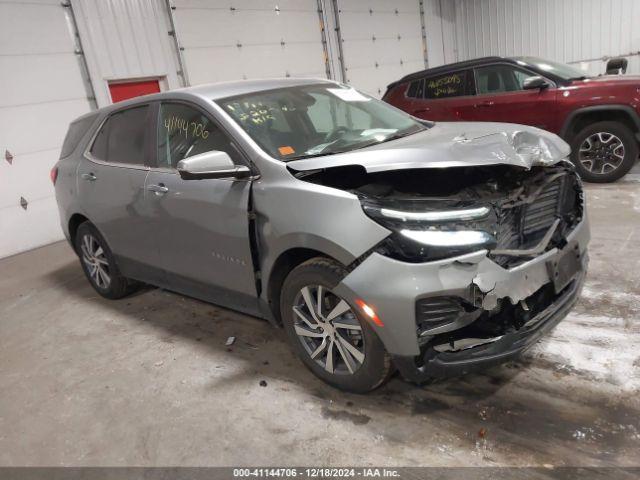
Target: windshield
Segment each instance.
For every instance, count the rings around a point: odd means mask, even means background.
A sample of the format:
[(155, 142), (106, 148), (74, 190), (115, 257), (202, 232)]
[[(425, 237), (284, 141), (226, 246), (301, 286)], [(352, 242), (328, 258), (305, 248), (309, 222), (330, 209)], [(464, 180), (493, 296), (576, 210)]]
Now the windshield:
[(354, 89), (339, 84), (325, 84), (297, 86), (259, 92), (218, 100), (218, 104), (272, 157), (285, 161), (349, 151), (384, 142), (421, 131), (427, 128), (409, 116), (385, 103), (362, 94)]
[(572, 80), (588, 78), (583, 71), (571, 66), (561, 63), (533, 57), (518, 57), (514, 59), (519, 63), (525, 65), (530, 65), (541, 71), (550, 73), (565, 80)]

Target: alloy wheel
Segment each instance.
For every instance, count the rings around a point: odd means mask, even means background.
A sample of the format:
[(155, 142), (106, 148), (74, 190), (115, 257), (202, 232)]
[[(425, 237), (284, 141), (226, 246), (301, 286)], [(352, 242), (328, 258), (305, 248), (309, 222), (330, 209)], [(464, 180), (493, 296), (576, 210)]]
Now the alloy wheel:
[(325, 287), (318, 285), (310, 285), (302, 288), (296, 296), (293, 307), (294, 319), (294, 329), (305, 350), (316, 363), (329, 373), (347, 375), (355, 373), (365, 360), (365, 342), (361, 326), (355, 314), (347, 302)]
[(85, 234), (82, 238), (81, 248), (82, 252), (82, 259), (88, 269), (89, 275), (96, 285), (102, 289), (107, 289), (111, 282), (109, 263), (105, 255), (104, 249), (93, 235), (89, 234)]
[(605, 174), (617, 169), (623, 162), (625, 155), (625, 148), (621, 139), (615, 135), (605, 132), (599, 132), (591, 135), (585, 139), (580, 147), (579, 152), (578, 159), (583, 167), (591, 173), (600, 175)]

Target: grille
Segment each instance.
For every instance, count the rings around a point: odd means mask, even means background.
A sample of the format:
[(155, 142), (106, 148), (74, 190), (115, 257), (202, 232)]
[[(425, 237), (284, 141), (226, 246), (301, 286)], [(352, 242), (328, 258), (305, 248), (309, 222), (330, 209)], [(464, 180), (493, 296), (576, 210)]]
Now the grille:
[[(572, 228), (581, 215), (580, 211), (579, 188), (575, 174), (568, 173), (545, 186), (531, 203), (507, 208), (499, 208), (497, 212), (497, 222), (496, 229), (497, 249), (522, 249), (534, 247), (542, 238), (558, 217), (562, 219), (559, 230), (567, 233), (567, 228)], [(526, 257), (512, 257), (499, 255), (494, 258), (496, 262), (505, 267), (512, 267), (526, 260)]]
[(551, 226), (557, 217), (562, 188), (562, 178), (545, 186), (533, 203), (502, 209), (498, 215), (498, 228), (497, 237), (499, 249), (511, 249), (526, 248), (535, 245)]
[(520, 210), (517, 206), (516, 208), (502, 209), (498, 211), (497, 233), (496, 236), (498, 249), (506, 249), (517, 248), (520, 242), (520, 229), (519, 224)]
[(548, 230), (556, 219), (562, 187), (562, 181), (558, 180), (546, 186), (532, 204), (528, 205), (525, 209), (523, 220), (523, 234), (526, 236), (534, 232), (541, 230)]

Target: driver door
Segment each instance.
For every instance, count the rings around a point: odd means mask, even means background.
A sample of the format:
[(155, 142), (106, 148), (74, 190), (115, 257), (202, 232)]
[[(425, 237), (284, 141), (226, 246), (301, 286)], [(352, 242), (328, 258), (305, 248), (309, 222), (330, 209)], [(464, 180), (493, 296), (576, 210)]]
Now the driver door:
[(558, 120), (556, 102), (557, 89), (553, 86), (544, 89), (524, 90), (524, 80), (536, 74), (511, 65), (501, 64), (497, 64), (475, 69), (477, 92), (475, 99), (475, 110), (473, 120), (502, 122), (528, 125), (555, 132)]
[(256, 285), (250, 246), (248, 209), (251, 179), (215, 179), (183, 180), (175, 168), (181, 159), (214, 150), (225, 151), (236, 163), (246, 165), (243, 157), (230, 138), (207, 113), (194, 105), (180, 102), (162, 102), (157, 117), (157, 148), (155, 165), (150, 171), (145, 184), (145, 192), (157, 253), (157, 264), (165, 272), (165, 284), (170, 289), (251, 314), (258, 313)]

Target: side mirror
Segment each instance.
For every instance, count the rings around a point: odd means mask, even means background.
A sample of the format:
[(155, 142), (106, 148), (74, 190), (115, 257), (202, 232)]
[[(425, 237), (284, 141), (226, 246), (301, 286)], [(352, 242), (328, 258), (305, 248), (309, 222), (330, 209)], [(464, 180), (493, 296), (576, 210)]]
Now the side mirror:
[(525, 79), (523, 85), (523, 89), (527, 90), (538, 89), (542, 90), (550, 86), (549, 82), (544, 78), (540, 76), (532, 76)]
[(178, 162), (177, 169), (181, 177), (186, 180), (224, 178), (246, 178), (252, 173), (248, 167), (235, 165), (228, 154), (222, 151), (210, 151), (184, 159)]
[(626, 72), (628, 64), (628, 60), (623, 57), (617, 57), (609, 60), (606, 65), (606, 75), (614, 75), (627, 73)]

